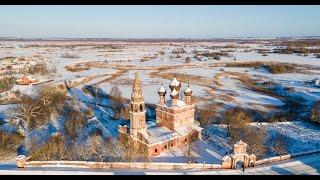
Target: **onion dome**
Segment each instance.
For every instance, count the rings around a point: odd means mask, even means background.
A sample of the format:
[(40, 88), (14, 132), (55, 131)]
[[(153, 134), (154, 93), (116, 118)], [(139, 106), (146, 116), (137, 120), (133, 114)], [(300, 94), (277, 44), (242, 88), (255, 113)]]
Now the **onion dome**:
[(178, 91), (179, 91), (181, 87), (181, 83), (175, 78), (170, 82), (169, 86), (171, 90), (176, 89)]
[(158, 91), (158, 93), (160, 96), (164, 96), (166, 93), (166, 91), (164, 87), (162, 86), (161, 86)]
[(185, 90), (184, 92), (185, 96), (191, 96), (192, 94), (192, 89), (188, 86)]
[(170, 95), (171, 97), (171, 99), (178, 99), (179, 97), (179, 93), (174, 89), (173, 89)]
[(246, 148), (247, 144), (245, 143), (240, 139), (238, 142), (237, 141), (235, 145), (234, 143), (234, 147), (243, 146), (245, 146)]

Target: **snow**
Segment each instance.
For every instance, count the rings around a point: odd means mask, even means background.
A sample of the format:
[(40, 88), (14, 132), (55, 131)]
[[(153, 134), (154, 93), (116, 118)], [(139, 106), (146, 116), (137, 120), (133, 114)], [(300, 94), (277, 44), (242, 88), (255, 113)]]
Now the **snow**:
[(197, 129), (197, 126), (191, 126), (185, 125), (187, 126), (183, 126), (175, 128), (175, 131), (179, 134), (183, 136), (183, 135), (187, 135), (188, 133), (194, 129)]
[(287, 142), (289, 145), (289, 149), (290, 153), (301, 152), (318, 149), (320, 148), (320, 137), (319, 130), (320, 132), (320, 127), (312, 125), (312, 124), (299, 121), (296, 121), (292, 122), (287, 122), (283, 123), (269, 124), (267, 127), (269, 131), (272, 131), (283, 134), (289, 138), (288, 142)]
[(149, 142), (149, 144), (155, 144), (160, 143), (162, 142), (170, 139), (173, 138), (178, 135), (178, 134), (172, 131), (165, 127), (164, 127), (152, 126), (154, 127), (149, 127), (147, 130), (147, 135), (148, 133), (147, 139)]
[(158, 91), (159, 92), (163, 93), (166, 92), (166, 91), (163, 86), (161, 86)]
[(192, 92), (191, 88), (188, 86), (185, 90), (184, 92)]
[(15, 104), (9, 104), (7, 105), (0, 105), (0, 123), (1, 125), (1, 121), (6, 120), (7, 116), (7, 114), (9, 111), (10, 110), (11, 110), (17, 107)]
[(175, 78), (170, 82), (170, 86), (178, 86), (179, 84), (179, 80), (178, 82), (176, 78)]
[[(220, 153), (215, 147), (212, 143), (206, 141), (200, 140), (193, 142), (191, 146), (193, 150), (196, 154), (195, 155), (195, 160), (199, 163), (204, 163), (202, 162), (209, 163), (220, 164), (223, 156)], [(184, 152), (186, 148), (172, 148), (152, 158), (152, 162), (169, 162), (182, 163), (186, 163), (187, 159)]]
[[(285, 135), (289, 152), (290, 153), (295, 153), (319, 149), (320, 147), (320, 135), (319, 133), (320, 127), (311, 124), (306, 122), (295, 121), (293, 122), (287, 122), (265, 123), (251, 123), (251, 125), (262, 128), (266, 128), (268, 137), (274, 134), (279, 133)], [(227, 127), (219, 125), (211, 125), (204, 128), (203, 137), (217, 146), (223, 151), (229, 151), (233, 148), (228, 144), (230, 137), (227, 136)], [(269, 156), (273, 156), (271, 153)]]
[[(177, 102), (177, 107), (181, 107), (186, 105), (184, 101), (178, 99)], [(169, 107), (173, 107), (172, 100), (167, 100), (165, 103), (166, 106)]]
[[(88, 133), (97, 128), (101, 130), (104, 136), (110, 136), (116, 138), (118, 125), (128, 123), (126, 120), (115, 120), (111, 118), (114, 113), (110, 107), (109, 99), (102, 98), (98, 100), (81, 90), (87, 85), (96, 85), (102, 93), (108, 94), (113, 85), (117, 85), (120, 89), (123, 97), (129, 99), (132, 91), (132, 85), (135, 72), (141, 72), (142, 90), (146, 103), (156, 104), (159, 100), (157, 92), (165, 92), (169, 85), (177, 86), (181, 83), (175, 78), (172, 81), (158, 77), (150, 76), (150, 74), (158, 71), (162, 73), (178, 73), (197, 76), (208, 80), (206, 85), (191, 84), (192, 90), (185, 84), (181, 84), (186, 93), (193, 91), (195, 97), (204, 98), (195, 105), (206, 105), (212, 103), (222, 103), (222, 110), (230, 106), (239, 106), (267, 112), (274, 112), (268, 107), (273, 106), (275, 111), (281, 106), (285, 105), (283, 100), (276, 97), (249, 89), (234, 76), (224, 74), (222, 72), (239, 72), (249, 74), (254, 80), (265, 81), (272, 81), (280, 84), (280, 93), (288, 98), (302, 98), (309, 107), (320, 98), (320, 89), (307, 81), (320, 77), (320, 72), (317, 68), (310, 70), (307, 74), (298, 73), (272, 74), (263, 69), (228, 67), (219, 67), (219, 64), (230, 62), (271, 61), (302, 64), (320, 67), (320, 60), (311, 56), (307, 57), (287, 54), (270, 54), (262, 56), (252, 49), (263, 48), (271, 49), (275, 48), (262, 43), (233, 44), (240, 47), (222, 49), (226, 50), (234, 50), (229, 57), (223, 57), (219, 60), (211, 60), (204, 58), (200, 61), (194, 58), (193, 50), (215, 52), (220, 51), (206, 48), (206, 46), (221, 46), (230, 45), (231, 43), (202, 42), (186, 43), (173, 43), (179, 47), (169, 45), (169, 43), (140, 43), (112, 42), (110, 44), (123, 45), (123, 48), (110, 51), (108, 48), (100, 49), (93, 49), (91, 45), (109, 44), (111, 42), (86, 42), (86, 46), (76, 46), (72, 49), (56, 47), (23, 48), (18, 45), (41, 44), (57, 44), (57, 42), (20, 42), (0, 42), (4, 45), (14, 45), (15, 49), (4, 48), (0, 53), (0, 57), (11, 56), (25, 56), (30, 57), (37, 54), (43, 56), (51, 67), (57, 67), (57, 73), (53, 78), (55, 84), (67, 80), (75, 80), (89, 77), (93, 79), (70, 90), (67, 94), (80, 100), (85, 107), (93, 107), (94, 117), (89, 120), (87, 128), (81, 136), (86, 137)], [(290, 151), (298, 152), (319, 147), (319, 129), (309, 124), (297, 121), (290, 123), (263, 124), (269, 129), (270, 133), (285, 133), (290, 141)], [(227, 144), (228, 139), (224, 128), (219, 126), (209, 126), (204, 128), (204, 141), (195, 142), (202, 146), (198, 153), (197, 161), (219, 162), (222, 156), (232, 148)], [(64, 67), (68, 65), (73, 66), (78, 63), (84, 66), (88, 62), (98, 62), (116, 65), (109, 67), (89, 67), (90, 69), (79, 72), (69, 72)], [(60, 130), (62, 119), (58, 119), (32, 133), (42, 137)], [(156, 161), (185, 161), (180, 148), (157, 156)], [(33, 91), (38, 87), (15, 85), (12, 90), (18, 90), (23, 93), (32, 96), (36, 95)], [(165, 137), (166, 131), (162, 129), (150, 129), (154, 139)], [(171, 52), (182, 46), (187, 53), (181, 54), (181, 58), (176, 58)], [(133, 67), (118, 77), (102, 83), (97, 83), (111, 78), (123, 68), (128, 67)], [(79, 59), (61, 58), (62, 53), (71, 53), (79, 55)], [(6, 118), (4, 113), (8, 111), (7, 106), (0, 105), (0, 120)], [(156, 58), (146, 61), (140, 61), (145, 56), (153, 56), (158, 53)], [(218, 74), (223, 74), (219, 79), (222, 85), (218, 85), (213, 82)], [(171, 106), (170, 94), (166, 94), (166, 106)], [(166, 66), (176, 66), (178, 67), (166, 70), (160, 68)], [(75, 44), (80, 42), (58, 42), (58, 44)], [(186, 57), (191, 57), (191, 63), (184, 62)], [(178, 107), (185, 105), (183, 101), (178, 100)], [(173, 89), (173, 95), (183, 95)], [(222, 99), (225, 95), (230, 95), (230, 99)], [(285, 90), (285, 87), (295, 89), (292, 91)], [(163, 51), (165, 55), (159, 55), (158, 51)], [(243, 50), (253, 50), (248, 53)], [(45, 77), (37, 76), (36, 78), (40, 79)]]

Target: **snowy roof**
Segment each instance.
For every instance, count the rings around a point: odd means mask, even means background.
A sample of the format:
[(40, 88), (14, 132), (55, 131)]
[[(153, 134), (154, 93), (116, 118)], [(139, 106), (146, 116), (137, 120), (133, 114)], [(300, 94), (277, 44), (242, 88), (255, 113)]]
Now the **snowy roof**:
[(187, 95), (191, 95), (192, 93), (192, 91), (190, 87), (189, 86), (184, 90), (184, 94)]
[(178, 86), (179, 84), (179, 80), (178, 82), (176, 78), (175, 78), (170, 82), (170, 86)]
[(192, 126), (182, 126), (174, 129), (176, 130), (175, 131), (181, 135), (184, 135), (189, 133), (193, 128)]
[(156, 123), (152, 121), (146, 121), (146, 128), (151, 128), (157, 125), (156, 124)]
[(202, 128), (196, 125), (185, 125), (187, 126), (183, 126), (176, 128), (175, 127), (175, 131), (181, 135), (185, 135), (189, 133), (189, 132), (193, 130), (200, 131), (204, 128)]
[(168, 140), (178, 135), (178, 134), (172, 131), (165, 127), (162, 127), (154, 126), (147, 129), (148, 137), (147, 139), (151, 145), (152, 144), (158, 143), (163, 141)]
[(186, 92), (191, 92), (192, 91), (190, 87), (187, 87), (187, 89), (183, 91)]
[(162, 86), (161, 86), (158, 91), (159, 92), (163, 92), (164, 93), (166, 91), (164, 87)]
[[(186, 105), (184, 101), (181, 100), (177, 100), (177, 107), (181, 107), (185, 105)], [(172, 100), (167, 100), (169, 101), (165, 101), (167, 102), (165, 103), (167, 107), (172, 107)]]

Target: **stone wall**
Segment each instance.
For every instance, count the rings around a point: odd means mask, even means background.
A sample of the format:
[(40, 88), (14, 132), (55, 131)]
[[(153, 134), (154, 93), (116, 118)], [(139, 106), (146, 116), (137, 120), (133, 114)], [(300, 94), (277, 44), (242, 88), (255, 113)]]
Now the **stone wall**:
[[(16, 164), (18, 168), (37, 167), (62, 167), (85, 168), (109, 168), (128, 169), (132, 168), (143, 169), (166, 169), (170, 170), (175, 169), (231, 169), (230, 165), (224, 166), (220, 164), (216, 164), (194, 163), (163, 163), (149, 162), (145, 163), (141, 162), (134, 162), (130, 163), (124, 162), (99, 162), (77, 161), (29, 161), (28, 162), (29, 158), (22, 155), (16, 158)], [(306, 151), (308, 152), (290, 154), (286, 155), (263, 159), (256, 161), (255, 165), (265, 164), (285, 160), (295, 157), (317, 153), (320, 153), (320, 149), (316, 149), (318, 150)], [(231, 161), (231, 159), (224, 159), (225, 163)]]
[(280, 156), (270, 157), (272, 158), (267, 158), (256, 161), (256, 165), (259, 165), (269, 163), (285, 160), (300, 156), (312, 154), (316, 153), (320, 153), (320, 149), (315, 149), (317, 150), (313, 150), (299, 153), (294, 153)]
[(149, 163), (135, 162), (130, 163), (122, 162), (99, 162), (77, 161), (30, 161), (28, 162), (26, 157), (20, 156), (17, 160), (17, 167), (19, 168), (38, 167), (61, 167), (84, 168), (105, 168), (128, 169), (132, 168), (141, 169), (165, 169), (169, 170), (176, 169), (221, 169), (221, 165), (219, 164), (215, 164), (193, 163), (157, 163), (153, 162)]

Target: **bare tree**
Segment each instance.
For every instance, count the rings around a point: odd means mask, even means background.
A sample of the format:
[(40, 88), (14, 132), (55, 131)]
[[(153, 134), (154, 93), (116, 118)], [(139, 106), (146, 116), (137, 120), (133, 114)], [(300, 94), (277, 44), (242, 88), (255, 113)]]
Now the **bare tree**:
[[(193, 143), (196, 139), (193, 135), (193, 133), (191, 133), (187, 136), (187, 143), (183, 150), (183, 154), (184, 154), (188, 163), (195, 162), (196, 162), (196, 159), (198, 148), (195, 143)], [(189, 133), (190, 132), (192, 131), (190, 127), (189, 129)]]
[(228, 133), (231, 139), (230, 140), (230, 145), (234, 145), (237, 141), (242, 140), (248, 144), (248, 152), (250, 153), (254, 153), (257, 157), (258, 158), (263, 156), (266, 152), (266, 146), (264, 145), (265, 141), (266, 133), (265, 129), (258, 127), (251, 126), (250, 124), (252, 120), (249, 116), (244, 110), (236, 108), (237, 109), (232, 109), (227, 111), (225, 114), (224, 119), (224, 123), (228, 125)]
[(266, 154), (267, 150), (267, 148), (265, 145), (266, 134), (266, 130), (264, 128), (258, 127), (248, 126), (245, 131), (245, 135), (243, 139), (243, 141), (247, 143), (248, 145), (247, 151), (250, 153), (255, 154), (257, 158), (261, 158), (262, 157)]
[(61, 134), (59, 134), (49, 138), (47, 141), (42, 142), (42, 144), (40, 144), (34, 137), (30, 142), (29, 146), (30, 156), (31, 160), (38, 160), (42, 161), (55, 160), (60, 160), (65, 159), (67, 153), (66, 152), (65, 145), (65, 141)]
[(320, 101), (317, 101), (313, 106), (311, 110), (310, 117), (311, 122), (318, 123), (320, 123)]
[(13, 111), (11, 116), (14, 124), (21, 128), (25, 130), (30, 128), (32, 129), (36, 127), (44, 124), (48, 122), (52, 116), (52, 115), (60, 113), (64, 103), (67, 98), (65, 92), (61, 89), (55, 86), (49, 86), (42, 86), (39, 90), (34, 93), (38, 94), (34, 97), (31, 97), (26, 95), (22, 95), (18, 104), (18, 108), (14, 111)]
[[(134, 147), (133, 141), (132, 143), (128, 138), (124, 137), (121, 142), (119, 142), (120, 147), (121, 151), (121, 155), (120, 155), (122, 159), (126, 162), (132, 162), (135, 158), (136, 160), (137, 154), (137, 153)], [(123, 135), (126, 136), (128, 135)]]
[(241, 139), (244, 139), (245, 132), (247, 129), (247, 127), (252, 120), (242, 109), (232, 109), (225, 112), (224, 119), (224, 123), (228, 125), (228, 133), (231, 138), (231, 145), (234, 144)]
[(64, 124), (65, 132), (65, 133), (69, 140), (74, 141), (78, 138), (80, 134), (83, 130), (86, 125), (86, 121), (87, 119), (85, 113), (80, 111), (81, 110), (73, 109), (69, 109), (65, 114), (66, 119)]
[(126, 107), (122, 109), (121, 108), (120, 117), (124, 119), (129, 120), (129, 107)]
[(198, 121), (199, 121), (201, 126), (207, 125), (208, 124), (212, 122), (213, 122), (213, 121), (215, 117), (215, 112), (207, 106), (207, 108), (205, 109), (201, 109), (197, 108), (196, 110), (197, 110), (199, 116), (198, 117)]
[(110, 91), (109, 93), (111, 97), (112, 104), (111, 104), (113, 111), (114, 109), (115, 115), (114, 117), (117, 118), (119, 117), (122, 109), (123, 105), (121, 94), (121, 92), (119, 88), (117, 87), (119, 86), (113, 86)]

